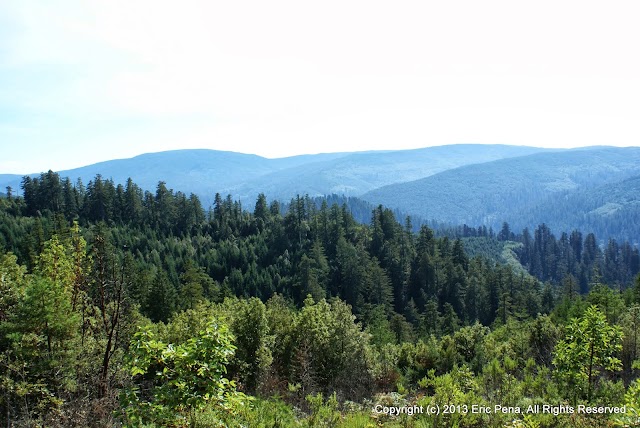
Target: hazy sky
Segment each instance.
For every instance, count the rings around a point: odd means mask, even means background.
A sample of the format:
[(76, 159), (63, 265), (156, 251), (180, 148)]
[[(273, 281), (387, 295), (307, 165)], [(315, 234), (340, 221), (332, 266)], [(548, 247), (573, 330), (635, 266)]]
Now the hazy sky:
[(0, 173), (23, 173), (66, 169), (109, 159), (177, 148), (206, 148), (238, 151), (272, 157), (321, 152), (412, 148), (455, 143), (494, 143), (557, 147), (593, 145), (640, 145), (640, 58), (638, 54), (640, 1), (516, 1), (512, 0), (428, 1), (289, 1), (41, 0), (1, 0), (0, 5)]

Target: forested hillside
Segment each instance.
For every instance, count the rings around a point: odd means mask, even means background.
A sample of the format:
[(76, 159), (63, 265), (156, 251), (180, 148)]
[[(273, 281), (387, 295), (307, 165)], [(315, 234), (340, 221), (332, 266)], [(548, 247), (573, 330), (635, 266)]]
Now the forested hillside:
[[(637, 423), (631, 411), (637, 409), (640, 308), (637, 251), (624, 242), (601, 252), (594, 236), (579, 232), (556, 239), (543, 224), (522, 244), (507, 249), (517, 255), (522, 266), (489, 258), (504, 241), (526, 240), (505, 226), (495, 237), (484, 228), (465, 228), (465, 242), (475, 247), (471, 258), (461, 238), (438, 237), (425, 225), (415, 234), (410, 218), (400, 225), (393, 212), (379, 205), (370, 212), (370, 224), (358, 224), (347, 207), (297, 196), (285, 207), (261, 194), (250, 206), (216, 194), (211, 210), (204, 209), (198, 197), (170, 189), (161, 181), (154, 192), (144, 191), (131, 180), (121, 184), (96, 176), (84, 186), (51, 172), (22, 179), (23, 197), (0, 198), (0, 416), (6, 425), (25, 426), (302, 426), (306, 427), (419, 426), (608, 426), (609, 422)], [(626, 406), (630, 413), (611, 415), (557, 412), (519, 414), (496, 411), (496, 405), (518, 408), (548, 403), (576, 408), (580, 405)], [(454, 405), (453, 411), (430, 414), (407, 414), (407, 408)], [(404, 408), (402, 415), (384, 414), (384, 407)], [(489, 407), (492, 412), (472, 413), (472, 405)]]
[(637, 193), (633, 191), (636, 181), (630, 179), (640, 174), (640, 148), (610, 148), (579, 149), (550, 153), (541, 153), (456, 168), (419, 180), (382, 187), (362, 195), (363, 199), (427, 219), (454, 224), (479, 224), (498, 229), (505, 220), (516, 229), (532, 228), (543, 222), (556, 230), (568, 232), (574, 228), (600, 234), (600, 239), (616, 238), (630, 240), (640, 235), (639, 223), (632, 221), (640, 215)]
[(586, 189), (582, 188), (572, 191), (560, 192), (551, 196), (536, 206), (521, 210), (514, 215), (516, 225), (521, 227), (525, 225), (543, 222), (558, 230), (570, 231), (573, 227), (585, 231), (590, 231), (600, 237), (608, 237), (632, 240), (634, 244), (640, 243), (638, 225), (640, 225), (640, 175), (619, 182), (606, 184)]
[(468, 251), (474, 254), (481, 254), (493, 260), (499, 260), (506, 263), (516, 263), (515, 267), (523, 269), (540, 280), (560, 284), (570, 284), (585, 293), (589, 290), (589, 284), (601, 280), (621, 290), (629, 286), (640, 271), (640, 253), (637, 246), (627, 241), (608, 240), (606, 246), (599, 246), (596, 234), (590, 233), (585, 235), (575, 228), (571, 233), (561, 232), (557, 238), (549, 226), (543, 223), (531, 231), (527, 227), (519, 233), (514, 233), (508, 223), (504, 222), (502, 227), (497, 234), (483, 226), (476, 229), (465, 225), (461, 227), (445, 229), (440, 232), (450, 237), (462, 238)]
[(419, 149), (361, 153), (354, 153), (332, 160), (311, 163), (271, 173), (258, 178), (247, 180), (232, 189), (233, 193), (242, 199), (248, 198), (254, 200), (259, 193), (265, 193), (275, 199), (287, 200), (297, 194), (308, 194), (312, 196), (321, 196), (331, 194), (350, 196), (359, 196), (369, 191), (389, 184), (406, 182), (430, 176), (460, 166), (531, 154), (550, 150), (532, 147), (497, 145), (459, 145), (436, 146)]

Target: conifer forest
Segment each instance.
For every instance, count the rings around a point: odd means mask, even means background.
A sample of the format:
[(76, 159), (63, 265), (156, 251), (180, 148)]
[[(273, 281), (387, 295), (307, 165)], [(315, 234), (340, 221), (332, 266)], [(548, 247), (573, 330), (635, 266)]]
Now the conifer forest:
[(86, 184), (49, 171), (37, 177), (24, 176), (19, 192), (8, 190), (0, 200), (0, 422), (7, 427), (314, 427), (357, 428), (392, 427), (640, 427), (640, 255), (635, 243), (599, 237), (587, 230), (553, 230), (545, 224), (514, 231), (506, 221), (499, 231), (476, 225), (432, 227), (379, 205), (369, 210), (366, 223), (355, 218), (350, 204), (301, 195), (283, 203), (262, 193), (251, 205), (217, 193), (208, 207), (196, 196), (169, 188), (161, 181), (152, 193), (132, 182), (118, 183), (98, 175)]

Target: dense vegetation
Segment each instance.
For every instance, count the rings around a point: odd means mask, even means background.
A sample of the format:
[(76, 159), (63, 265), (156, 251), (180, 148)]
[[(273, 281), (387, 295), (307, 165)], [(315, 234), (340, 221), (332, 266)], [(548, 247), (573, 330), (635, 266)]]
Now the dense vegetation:
[(614, 239), (609, 239), (605, 247), (601, 248), (594, 233), (588, 233), (585, 237), (579, 230), (574, 230), (570, 233), (563, 232), (558, 239), (546, 224), (539, 225), (532, 234), (527, 227), (519, 235), (512, 232), (509, 224), (505, 222), (497, 234), (491, 229), (487, 230), (486, 227), (472, 228), (465, 226), (454, 228), (444, 228), (439, 231), (449, 237), (462, 238), (468, 253), (486, 255), (493, 260), (500, 260), (505, 263), (511, 263), (513, 267), (523, 269), (540, 280), (570, 288), (581, 294), (587, 294), (592, 283), (605, 282), (621, 291), (630, 286), (640, 271), (640, 253), (637, 247), (626, 241), (620, 243)]
[[(346, 206), (319, 204), (304, 196), (293, 199), (286, 210), (261, 194), (249, 211), (232, 198), (215, 195), (212, 209), (204, 210), (198, 197), (171, 190), (161, 181), (154, 193), (142, 191), (131, 179), (121, 186), (97, 176), (85, 186), (49, 173), (22, 181), (23, 196), (0, 199), (0, 416), (6, 425), (23, 426), (282, 426), (542, 426), (607, 426), (610, 422), (638, 424), (638, 362), (640, 323), (640, 280), (634, 278), (633, 261), (617, 262), (628, 244), (602, 250), (592, 246), (592, 238), (555, 237), (541, 225), (527, 245), (509, 244), (510, 263), (499, 263), (491, 256), (502, 243), (519, 238), (505, 227), (495, 240), (482, 228), (464, 242), (474, 247), (474, 258), (467, 253), (462, 238), (437, 237), (427, 226), (415, 234), (410, 219), (399, 225), (391, 211), (380, 206), (372, 210), (370, 225), (357, 224)], [(577, 409), (578, 404), (620, 406), (627, 404), (626, 415), (530, 413), (522, 414), (496, 412), (494, 406), (564, 405)], [(389, 416), (374, 408), (455, 405), (453, 413)], [(489, 406), (492, 412), (472, 413), (472, 405)], [(638, 251), (630, 247), (632, 260)]]

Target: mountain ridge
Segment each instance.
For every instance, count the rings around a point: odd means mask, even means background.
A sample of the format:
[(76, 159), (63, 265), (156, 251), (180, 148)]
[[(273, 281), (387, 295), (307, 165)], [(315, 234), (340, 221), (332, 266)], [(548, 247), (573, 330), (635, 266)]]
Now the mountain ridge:
[[(592, 190), (607, 185), (611, 186), (602, 195), (603, 204), (616, 193), (613, 189), (623, 185), (622, 181), (640, 174), (640, 147), (622, 148), (600, 147), (593, 149), (577, 149), (556, 153), (542, 153), (459, 167), (419, 180), (382, 187), (362, 195), (362, 199), (426, 218), (456, 224), (482, 224), (499, 228), (503, 220), (517, 227), (530, 227), (545, 220), (559, 229), (566, 229), (568, 225), (543, 214), (557, 214), (553, 201), (554, 195), (577, 192), (576, 201), (586, 198)], [(532, 211), (541, 214), (527, 222), (519, 221)], [(576, 219), (585, 214), (578, 210), (574, 216), (569, 208), (564, 207), (565, 216), (571, 214)], [(576, 202), (573, 206), (577, 209), (581, 204)], [(573, 223), (572, 228), (579, 226)]]
[[(124, 183), (129, 176), (144, 189), (153, 191), (159, 181), (163, 181), (170, 187), (184, 192), (197, 194), (209, 203), (215, 193), (231, 194), (245, 200), (252, 200), (261, 192), (268, 193), (278, 199), (288, 199), (298, 193), (310, 193), (316, 196), (324, 194), (341, 193), (355, 196), (382, 185), (406, 181), (459, 165), (548, 150), (534, 147), (499, 145), (449, 145), (406, 150), (324, 153), (271, 159), (251, 154), (204, 149), (187, 149), (143, 154), (130, 158), (105, 161), (69, 170), (59, 171), (61, 176), (68, 176), (74, 183), (79, 177), (86, 183), (98, 174), (117, 183)], [(16, 191), (20, 188), (21, 175), (0, 175), (0, 186), (11, 185)], [(429, 160), (438, 163), (439, 167), (434, 169), (425, 164)]]

